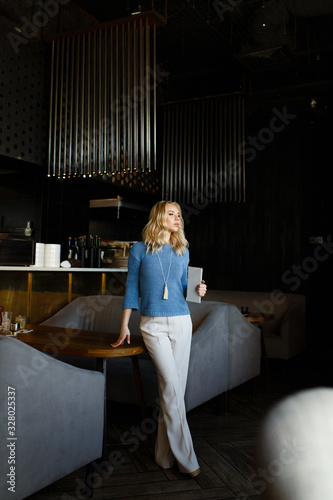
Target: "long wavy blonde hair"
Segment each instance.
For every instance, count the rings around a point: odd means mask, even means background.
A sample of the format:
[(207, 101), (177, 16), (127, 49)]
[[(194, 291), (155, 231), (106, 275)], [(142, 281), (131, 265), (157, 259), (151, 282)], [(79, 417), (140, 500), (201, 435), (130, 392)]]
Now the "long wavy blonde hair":
[(166, 201), (162, 200), (153, 206), (150, 212), (149, 220), (142, 232), (142, 238), (147, 247), (147, 253), (149, 250), (153, 253), (162, 249), (162, 246), (165, 241), (165, 238), (168, 232), (166, 225), (167, 205), (170, 204), (176, 207), (180, 214), (180, 222), (178, 231), (171, 233), (170, 242), (173, 246), (173, 248), (178, 255), (185, 254), (188, 246), (188, 242), (185, 237), (184, 230), (184, 221), (181, 215), (181, 209), (178, 203), (170, 201)]

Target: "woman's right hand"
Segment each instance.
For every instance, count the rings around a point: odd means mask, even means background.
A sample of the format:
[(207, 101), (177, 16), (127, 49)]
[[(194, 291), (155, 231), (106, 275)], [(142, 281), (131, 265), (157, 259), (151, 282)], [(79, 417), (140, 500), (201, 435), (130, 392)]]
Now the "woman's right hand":
[(115, 344), (111, 344), (112, 347), (117, 347), (124, 344), (125, 340), (127, 341), (127, 344), (130, 344), (130, 331), (128, 326), (132, 311), (132, 309), (124, 309), (123, 312), (121, 325), (120, 330), (120, 334), (118, 339)]
[(127, 326), (122, 328), (118, 339), (115, 344), (111, 344), (112, 347), (117, 347), (121, 345), (124, 345), (125, 339), (127, 342), (127, 344), (130, 344), (130, 331), (128, 327)]

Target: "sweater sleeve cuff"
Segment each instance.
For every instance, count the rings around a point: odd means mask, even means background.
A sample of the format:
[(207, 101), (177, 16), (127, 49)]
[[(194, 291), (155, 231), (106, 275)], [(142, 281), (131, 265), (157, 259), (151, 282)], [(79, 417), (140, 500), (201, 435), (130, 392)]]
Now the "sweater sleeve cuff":
[(122, 308), (122, 310), (127, 309), (131, 309), (135, 311), (139, 310), (139, 305), (137, 301), (133, 302), (132, 302), (128, 300), (124, 300)]

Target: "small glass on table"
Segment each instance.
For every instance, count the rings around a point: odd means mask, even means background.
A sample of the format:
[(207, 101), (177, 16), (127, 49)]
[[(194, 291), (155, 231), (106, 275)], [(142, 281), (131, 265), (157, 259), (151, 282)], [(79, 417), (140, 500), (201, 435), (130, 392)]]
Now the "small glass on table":
[(19, 323), (20, 324), (19, 329), (25, 329), (26, 325), (26, 316), (20, 314), (15, 317), (15, 321)]

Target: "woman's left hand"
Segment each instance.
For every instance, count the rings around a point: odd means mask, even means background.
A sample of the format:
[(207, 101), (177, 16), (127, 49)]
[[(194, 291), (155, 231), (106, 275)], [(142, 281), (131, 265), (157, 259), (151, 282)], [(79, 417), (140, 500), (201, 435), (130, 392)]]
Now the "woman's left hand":
[(196, 286), (196, 291), (200, 297), (204, 297), (206, 293), (207, 289), (207, 287), (204, 280), (202, 280), (201, 283)]

